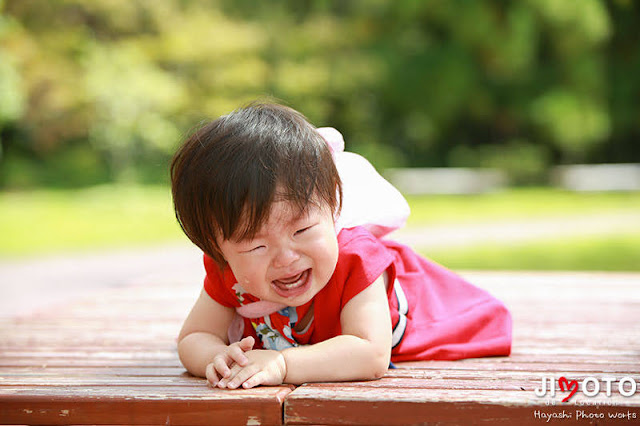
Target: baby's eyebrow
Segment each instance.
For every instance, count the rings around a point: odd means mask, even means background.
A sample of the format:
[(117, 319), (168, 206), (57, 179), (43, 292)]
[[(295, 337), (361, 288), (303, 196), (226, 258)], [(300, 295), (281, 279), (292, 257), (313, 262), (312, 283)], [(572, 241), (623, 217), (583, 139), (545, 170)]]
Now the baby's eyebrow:
[(237, 236), (230, 238), (234, 243), (243, 244), (248, 244), (256, 240), (267, 238), (266, 237), (268, 233), (265, 229), (267, 226), (266, 220), (258, 229), (254, 231), (248, 228)]
[(258, 237), (258, 233), (254, 232), (248, 228), (239, 229), (232, 235), (227, 239), (233, 243), (240, 244), (249, 243)]
[(256, 233), (257, 234), (252, 235), (249, 233), (244, 233), (239, 236), (234, 236), (228, 239), (234, 243), (239, 244), (248, 244), (252, 242), (253, 240), (261, 238), (260, 237), (260, 235)]

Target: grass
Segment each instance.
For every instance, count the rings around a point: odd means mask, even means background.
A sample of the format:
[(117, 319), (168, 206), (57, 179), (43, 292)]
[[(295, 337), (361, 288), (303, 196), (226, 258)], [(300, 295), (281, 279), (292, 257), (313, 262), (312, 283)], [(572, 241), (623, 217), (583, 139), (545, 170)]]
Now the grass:
[(586, 238), (576, 237), (568, 239), (521, 244), (489, 245), (467, 247), (463, 249), (435, 250), (417, 250), (422, 254), (451, 269), (506, 270), (570, 270), (593, 271), (640, 271), (640, 231), (636, 230), (628, 234)]
[(408, 197), (412, 212), (408, 222), (409, 226), (440, 224), (484, 222), (498, 222), (502, 220), (535, 218), (593, 214), (615, 211), (640, 211), (640, 192), (585, 193), (570, 192), (551, 188), (519, 188), (492, 193), (472, 195), (441, 195)]
[(89, 249), (151, 244), (184, 238), (173, 215), (169, 190), (163, 186), (113, 186), (109, 185), (77, 190), (39, 190), (30, 192), (0, 193), (0, 256), (20, 256), (63, 251), (77, 251)]
[[(186, 241), (173, 215), (169, 188), (162, 186), (124, 186), (108, 185), (78, 190), (53, 190), (47, 189), (25, 192), (0, 192), (0, 257), (16, 257), (64, 251), (68, 252), (135, 245), (141, 246), (173, 241)], [(489, 194), (461, 196), (426, 196), (409, 198), (412, 212), (408, 227), (457, 223), (482, 223), (525, 219), (640, 210), (640, 193), (573, 193), (552, 189), (536, 188), (510, 190)], [(468, 248), (431, 251), (424, 254), (453, 269), (557, 269), (580, 270), (640, 270), (640, 223), (638, 228), (624, 235), (608, 235), (600, 237), (562, 239), (516, 245), (498, 245), (485, 244)]]
[[(488, 194), (470, 195), (445, 195), (414, 197), (408, 198), (412, 211), (407, 226), (440, 225), (459, 223), (490, 223), (513, 220), (553, 218), (582, 215), (590, 215), (640, 211), (640, 192), (579, 193), (547, 188), (522, 188)], [(568, 237), (516, 244), (496, 244), (488, 243), (466, 247), (431, 250), (417, 249), (424, 255), (452, 269), (559, 270), (640, 271), (640, 222), (638, 226), (623, 235), (610, 235), (587, 237)]]

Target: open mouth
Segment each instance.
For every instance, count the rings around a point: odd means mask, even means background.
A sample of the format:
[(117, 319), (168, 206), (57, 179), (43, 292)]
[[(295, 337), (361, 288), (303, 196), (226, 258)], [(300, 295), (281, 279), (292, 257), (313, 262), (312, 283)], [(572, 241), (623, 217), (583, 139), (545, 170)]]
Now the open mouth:
[(296, 275), (272, 281), (271, 284), (276, 293), (282, 297), (289, 298), (297, 296), (305, 292), (310, 284), (311, 270), (308, 269)]

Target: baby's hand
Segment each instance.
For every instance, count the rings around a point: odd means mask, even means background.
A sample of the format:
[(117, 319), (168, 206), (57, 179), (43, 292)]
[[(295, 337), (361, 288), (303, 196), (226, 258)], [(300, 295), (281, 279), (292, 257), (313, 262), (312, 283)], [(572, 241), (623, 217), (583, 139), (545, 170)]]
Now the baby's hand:
[(287, 371), (285, 359), (281, 352), (273, 350), (251, 350), (245, 354), (249, 361), (245, 366), (234, 364), (231, 368), (231, 374), (227, 377), (223, 378), (218, 384), (219, 387), (224, 388), (234, 389), (241, 386), (246, 389), (261, 385), (278, 385), (283, 383)]
[(249, 336), (241, 340), (230, 345), (223, 351), (215, 356), (213, 362), (207, 365), (206, 370), (206, 377), (208, 381), (213, 387), (220, 383), (220, 379), (227, 378), (232, 374), (231, 367), (234, 365), (244, 366), (248, 364), (249, 360), (245, 353), (253, 348), (255, 341), (253, 337)]

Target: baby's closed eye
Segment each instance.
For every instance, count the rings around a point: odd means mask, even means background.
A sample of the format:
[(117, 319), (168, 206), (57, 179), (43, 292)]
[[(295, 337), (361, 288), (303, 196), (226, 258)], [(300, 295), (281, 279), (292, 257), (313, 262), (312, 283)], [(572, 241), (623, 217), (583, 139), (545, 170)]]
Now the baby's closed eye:
[(252, 253), (257, 252), (262, 249), (266, 247), (267, 246), (261, 245), (257, 246), (256, 246), (242, 252), (245, 253)]
[(295, 232), (295, 235), (299, 235), (302, 234), (314, 226), (312, 225), (300, 229)]

